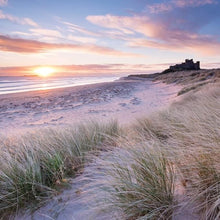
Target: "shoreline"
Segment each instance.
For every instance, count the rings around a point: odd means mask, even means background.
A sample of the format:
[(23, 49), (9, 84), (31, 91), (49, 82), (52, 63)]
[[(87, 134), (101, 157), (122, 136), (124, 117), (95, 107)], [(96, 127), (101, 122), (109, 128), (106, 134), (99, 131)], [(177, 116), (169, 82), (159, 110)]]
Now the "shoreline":
[[(3, 86), (3, 87), (0, 87), (0, 95), (16, 94), (21, 93), (38, 91), (42, 91), (47, 90), (45, 91), (56, 89), (63, 89), (73, 87), (88, 85), (103, 83), (116, 81), (120, 79), (120, 77), (108, 77), (102, 78), (104, 77), (98, 78), (98, 76), (94, 77), (88, 76), (83, 76), (88, 79), (86, 80), (88, 81), (82, 81), (83, 77), (55, 77), (56, 78), (51, 77), (47, 79), (48, 78), (41, 78), (37, 79), (37, 82), (34, 78), (34, 81), (26, 82), (25, 85), (23, 83), (19, 83), (19, 80), (7, 81), (6, 86), (8, 82), (10, 85), (12, 82), (13, 86), (9, 87), (4, 87), (4, 80), (3, 79), (3, 83), (1, 80), (1, 75), (0, 78), (0, 85), (2, 84)], [(77, 83), (73, 83), (72, 81), (73, 79), (77, 80)], [(12, 77), (11, 78), (16, 79), (16, 77)], [(71, 80), (71, 83), (68, 81)]]
[(136, 118), (149, 113), (166, 105), (172, 101), (181, 87), (173, 84), (169, 85), (158, 82), (153, 82), (150, 80), (125, 80), (121, 79), (113, 82), (99, 83), (65, 88), (61, 88), (37, 91), (0, 95), (0, 127), (1, 133), (10, 133), (18, 130), (51, 126), (66, 125), (91, 120), (99, 120), (103, 121), (115, 119), (122, 123), (128, 123)]

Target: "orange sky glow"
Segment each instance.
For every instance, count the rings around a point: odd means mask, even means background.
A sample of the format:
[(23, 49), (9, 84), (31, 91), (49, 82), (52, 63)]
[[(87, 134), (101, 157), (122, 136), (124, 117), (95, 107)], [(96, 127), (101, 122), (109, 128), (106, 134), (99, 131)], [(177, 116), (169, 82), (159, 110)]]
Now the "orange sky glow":
[[(176, 1), (150, 0), (146, 1), (128, 0), (120, 0), (102, 1), (98, 0), (70, 1), (56, 1), (34, 0), (30, 1), (24, 0), (17, 1), (13, 0), (1, 0), (0, 5), (0, 76), (7, 75), (50, 75), (105, 74), (150, 73), (162, 70), (171, 64), (183, 62), (186, 58), (201, 61), (202, 68), (218, 68), (220, 60), (220, 32), (219, 28), (220, 22), (220, 2), (215, 0), (180, 0)], [(36, 73), (36, 68), (45, 68), (48, 67), (57, 69), (53, 74), (47, 69), (40, 73)]]

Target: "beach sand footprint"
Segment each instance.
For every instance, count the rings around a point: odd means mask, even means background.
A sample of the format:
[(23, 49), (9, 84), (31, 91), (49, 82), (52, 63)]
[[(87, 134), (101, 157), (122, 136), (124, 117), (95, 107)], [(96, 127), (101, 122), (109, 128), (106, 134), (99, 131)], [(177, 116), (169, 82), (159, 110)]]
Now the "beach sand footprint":
[(128, 105), (125, 103), (120, 103), (118, 104), (122, 107), (126, 107)]
[(139, 105), (141, 102), (141, 100), (136, 97), (133, 97), (130, 101), (131, 104), (134, 105)]

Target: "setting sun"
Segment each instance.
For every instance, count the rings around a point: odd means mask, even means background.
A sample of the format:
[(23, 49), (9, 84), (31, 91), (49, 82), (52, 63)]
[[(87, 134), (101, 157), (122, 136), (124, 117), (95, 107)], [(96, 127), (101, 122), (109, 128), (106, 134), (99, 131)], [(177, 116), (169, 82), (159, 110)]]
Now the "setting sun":
[(38, 76), (43, 77), (47, 77), (51, 76), (51, 73), (52, 75), (55, 71), (55, 69), (50, 67), (38, 67), (40, 68), (36, 68), (34, 71), (34, 74), (35, 72)]

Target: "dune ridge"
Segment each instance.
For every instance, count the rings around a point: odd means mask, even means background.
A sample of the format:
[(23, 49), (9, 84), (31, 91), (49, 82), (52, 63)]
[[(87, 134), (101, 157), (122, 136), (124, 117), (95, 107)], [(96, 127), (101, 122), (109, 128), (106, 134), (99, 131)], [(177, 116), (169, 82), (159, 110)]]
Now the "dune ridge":
[[(71, 127), (61, 127), (57, 132), (55, 127), (37, 132), (33, 130), (32, 134), (10, 138), (1, 138), (1, 149), (0, 194), (1, 204), (0, 211), (2, 216), (6, 218), (13, 212), (18, 213), (11, 215), (11, 219), (67, 219), (77, 218), (84, 219), (116, 219), (173, 219), (177, 220), (188, 219), (216, 219), (220, 216), (219, 203), (219, 151), (220, 103), (219, 71), (211, 79), (206, 77), (206, 83), (184, 93), (169, 106), (162, 108), (157, 108), (145, 115), (141, 115), (137, 121), (132, 121), (122, 126), (116, 122), (98, 122)], [(191, 83), (200, 82), (200, 78), (188, 71), (189, 81), (183, 81), (183, 73), (178, 72), (166, 82), (173, 83), (174, 78), (179, 74), (179, 84), (187, 86)], [(135, 81), (130, 79), (129, 83), (134, 83), (144, 88), (146, 77), (137, 79), (135, 75)], [(32, 213), (30, 208), (38, 208), (39, 201), (44, 202), (53, 197), (43, 206)], [(62, 192), (66, 184), (71, 188), (54, 197), (58, 193)], [(141, 87), (134, 87), (128, 97)], [(27, 209), (22, 209), (28, 203), (33, 205), (27, 205)], [(165, 85), (158, 83), (153, 85)], [(168, 99), (169, 103), (174, 99)]]

